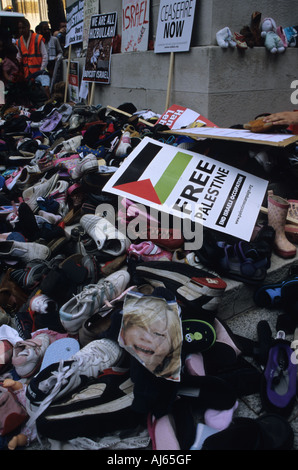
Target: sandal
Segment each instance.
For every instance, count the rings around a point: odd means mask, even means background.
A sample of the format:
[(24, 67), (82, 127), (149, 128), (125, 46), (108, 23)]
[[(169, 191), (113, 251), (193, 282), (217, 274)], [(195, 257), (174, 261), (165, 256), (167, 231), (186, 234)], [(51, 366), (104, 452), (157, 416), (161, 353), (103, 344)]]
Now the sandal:
[(272, 308), (283, 307), (289, 305), (293, 306), (298, 300), (297, 288), (298, 284), (298, 274), (290, 271), (289, 276), (285, 279), (279, 282), (261, 286), (258, 288), (254, 294), (254, 300), (256, 304), (260, 307)]
[(222, 252), (219, 261), (219, 268), (222, 275), (232, 279), (244, 282), (252, 285), (260, 283), (266, 278), (268, 263), (268, 258), (261, 258), (257, 250), (248, 242), (241, 241), (233, 245), (229, 245), (225, 242), (217, 242), (218, 247), (220, 247)]

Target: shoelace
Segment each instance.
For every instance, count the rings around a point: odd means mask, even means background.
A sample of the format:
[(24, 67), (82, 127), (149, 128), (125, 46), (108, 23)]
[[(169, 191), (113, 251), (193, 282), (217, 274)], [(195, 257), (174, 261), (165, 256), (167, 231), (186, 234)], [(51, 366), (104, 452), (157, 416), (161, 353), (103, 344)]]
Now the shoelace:
[(80, 303), (84, 303), (89, 302), (93, 303), (97, 296), (100, 306), (104, 302), (104, 298), (110, 300), (115, 292), (115, 288), (110, 281), (105, 280), (99, 284), (90, 284), (84, 287), (83, 291), (76, 295), (73, 296), (77, 302), (77, 306)]
[[(74, 370), (73, 366), (76, 362), (69, 366), (64, 366), (64, 362), (60, 361), (57, 371), (53, 371), (49, 381), (51, 385), (51, 382), (55, 382), (55, 384), (51, 391), (47, 396), (40, 404), (37, 410), (31, 413), (27, 410), (30, 415), (30, 417), (26, 424), (30, 428), (36, 421), (39, 416), (48, 408), (55, 398), (60, 391), (63, 385), (67, 383), (69, 377), (73, 374)], [(43, 391), (46, 392), (46, 390)]]
[(96, 377), (99, 371), (99, 358), (106, 359), (108, 358), (107, 350), (104, 344), (100, 347), (98, 341), (96, 346), (91, 344), (86, 349), (82, 349), (70, 359), (74, 360), (71, 365), (64, 366), (64, 361), (60, 361), (57, 371), (53, 371), (45, 387), (40, 386), (40, 390), (46, 393), (51, 387), (54, 382), (55, 385), (47, 396), (40, 404), (37, 410), (30, 414), (30, 418), (26, 424), (29, 427), (34, 424), (37, 418), (49, 407), (64, 385), (68, 383), (68, 380), (75, 372), (83, 367), (89, 377)]

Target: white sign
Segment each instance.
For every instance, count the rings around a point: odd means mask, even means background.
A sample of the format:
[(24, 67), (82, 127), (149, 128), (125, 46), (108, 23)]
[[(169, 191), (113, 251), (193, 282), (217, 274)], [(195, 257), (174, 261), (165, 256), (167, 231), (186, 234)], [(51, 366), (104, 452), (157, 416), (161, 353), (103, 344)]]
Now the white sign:
[(108, 181), (103, 190), (126, 198), (169, 214), (182, 218), (186, 218), (212, 229), (249, 241), (264, 198), (268, 182), (260, 178), (226, 164), (200, 154), (165, 144), (147, 137), (138, 144)]
[[(196, 127), (198, 128), (176, 129), (175, 127), (175, 134), (180, 134), (189, 136), (195, 139), (198, 138), (205, 138), (220, 139), (232, 141), (236, 141), (254, 143), (261, 143), (265, 145), (280, 146), (285, 146), (298, 140), (298, 136), (290, 134), (264, 133), (255, 133), (248, 130), (242, 129), (210, 127)], [(169, 130), (164, 132), (170, 132)]]
[(148, 50), (149, 24), (150, 0), (123, 0), (122, 7), (122, 29), (121, 52), (144, 51)]
[(182, 52), (189, 51), (192, 32), (196, 3), (196, 0), (187, 0), (183, 1), (169, 0), (161, 0), (160, 3), (158, 20), (154, 53), (171, 52)]
[(89, 33), (91, 16), (99, 13), (99, 0), (89, 0), (84, 2), (84, 21), (83, 42), (83, 49), (86, 49), (88, 44), (88, 37)]
[(84, 0), (80, 0), (76, 2), (70, 7), (66, 8), (66, 16), (67, 24), (66, 33), (65, 48), (72, 44), (78, 43), (83, 41), (83, 36), (84, 14)]

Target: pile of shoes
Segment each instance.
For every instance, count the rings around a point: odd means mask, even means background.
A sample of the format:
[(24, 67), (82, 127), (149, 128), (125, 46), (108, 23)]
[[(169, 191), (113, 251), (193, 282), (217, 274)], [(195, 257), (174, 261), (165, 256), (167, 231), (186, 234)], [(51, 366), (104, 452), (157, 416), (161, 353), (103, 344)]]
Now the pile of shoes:
[[(269, 382), (268, 369), (278, 354), (271, 347), (281, 348), (289, 359), (288, 343), (267, 341), (268, 348), (264, 352), (263, 335), (256, 341), (234, 333), (218, 316), (218, 308), (231, 279), (256, 287), (255, 304), (270, 306), (286, 299), (297, 302), (295, 295), (296, 274), (275, 286), (264, 285), (273, 252), (285, 259), (296, 256), (296, 224), (290, 222), (296, 215), (296, 202), (268, 193), (267, 222), (257, 226), (250, 242), (244, 242), (205, 230), (203, 245), (199, 250), (186, 250), (184, 236), (171, 219), (168, 228), (152, 216), (148, 208), (138, 207), (131, 201), (103, 191), (104, 186), (144, 137), (165, 141), (156, 122), (160, 116), (149, 110), (138, 111), (132, 103), (124, 103), (117, 108), (50, 101), (36, 110), (15, 106), (1, 111), (0, 140), (0, 224), (0, 401), (13, 396), (15, 412), (6, 412), (0, 418), (1, 447), (12, 449), (31, 445), (38, 439), (66, 442), (75, 449), (83, 445), (98, 449), (117, 446), (159, 450), (238, 449), (290, 449), (293, 444), (293, 432), (283, 413), (283, 407), (277, 399), (272, 416), (272, 403), (264, 398), (265, 415), (256, 420), (234, 417), (241, 397), (262, 392), (262, 397), (266, 396), (265, 384)], [(166, 144), (196, 149), (201, 143), (172, 135), (166, 140)], [(282, 367), (273, 369), (282, 385), (287, 372), (294, 374), (296, 368)], [(292, 410), (293, 391), (284, 399), (287, 413)], [(136, 217), (142, 229), (138, 230), (133, 224)], [(256, 367), (250, 359), (259, 361)]]

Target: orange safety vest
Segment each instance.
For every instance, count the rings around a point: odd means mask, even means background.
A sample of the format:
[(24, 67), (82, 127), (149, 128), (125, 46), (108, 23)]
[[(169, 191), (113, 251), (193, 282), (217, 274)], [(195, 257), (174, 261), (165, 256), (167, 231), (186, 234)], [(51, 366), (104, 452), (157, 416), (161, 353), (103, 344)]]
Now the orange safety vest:
[(22, 57), (22, 61), (24, 72), (25, 79), (29, 77), (28, 76), (40, 70), (42, 62), (42, 56), (40, 48), (40, 44), (43, 38), (42, 35), (37, 34), (32, 31), (28, 49), (28, 51), (22, 35), (18, 40), (18, 47)]

